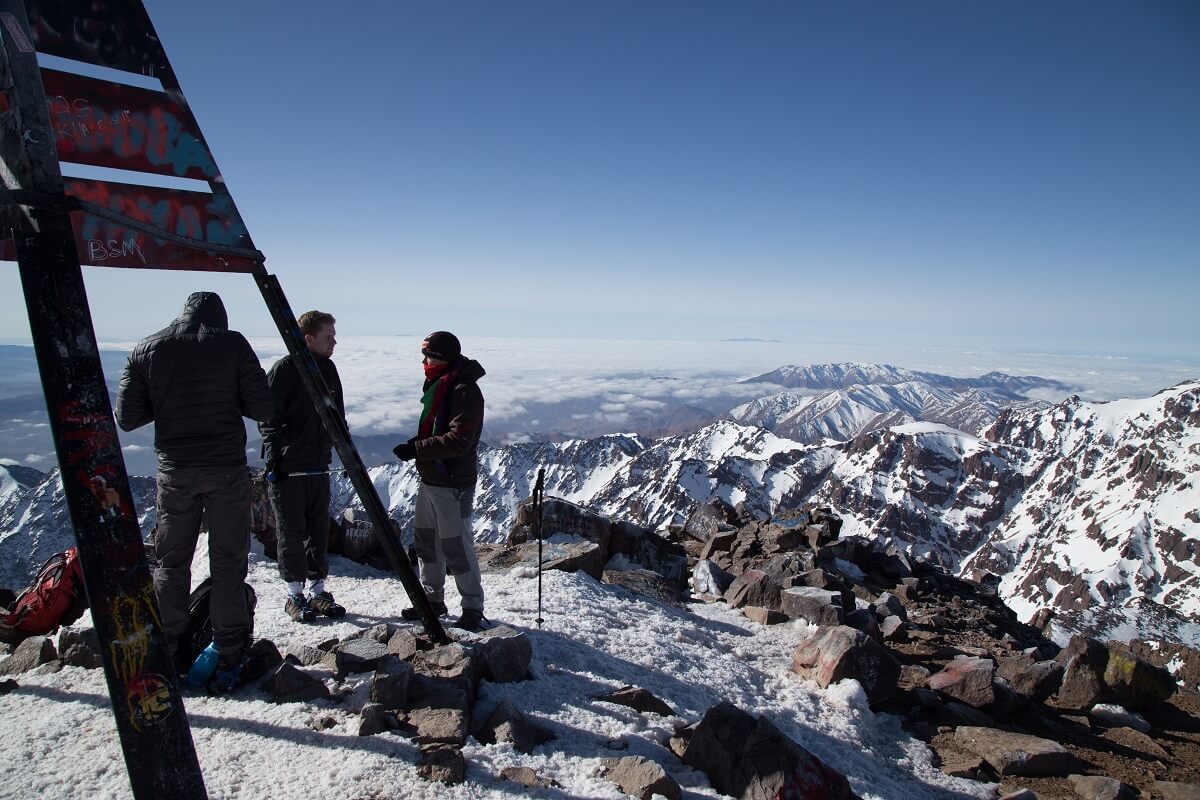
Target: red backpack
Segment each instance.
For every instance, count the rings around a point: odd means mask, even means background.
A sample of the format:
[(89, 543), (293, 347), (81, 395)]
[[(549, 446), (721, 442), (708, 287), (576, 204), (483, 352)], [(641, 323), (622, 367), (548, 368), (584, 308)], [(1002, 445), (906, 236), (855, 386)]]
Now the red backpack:
[(88, 607), (81, 569), (76, 548), (72, 547), (51, 557), (39, 570), (33, 581), (6, 608), (0, 608), (0, 641), (16, 644), (32, 636), (46, 634), (61, 625), (67, 625), (78, 619)]

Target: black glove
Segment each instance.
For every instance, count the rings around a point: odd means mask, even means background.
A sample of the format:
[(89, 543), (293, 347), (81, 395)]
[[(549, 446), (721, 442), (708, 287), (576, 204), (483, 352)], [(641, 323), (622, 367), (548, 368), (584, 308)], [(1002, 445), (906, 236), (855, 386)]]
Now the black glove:
[(416, 447), (412, 439), (407, 442), (400, 444), (393, 448), (393, 452), (399, 460), (404, 461), (414, 460), (417, 455)]
[(282, 469), (277, 460), (271, 459), (266, 462), (265, 467), (265, 474), (267, 481), (274, 483), (279, 483), (287, 478), (287, 472)]

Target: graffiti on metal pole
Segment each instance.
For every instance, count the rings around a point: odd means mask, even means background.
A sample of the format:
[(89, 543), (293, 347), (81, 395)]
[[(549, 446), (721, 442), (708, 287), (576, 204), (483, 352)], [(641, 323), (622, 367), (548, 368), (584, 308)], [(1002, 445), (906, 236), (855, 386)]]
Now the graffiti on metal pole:
[(62, 161), (203, 180), (219, 179), (217, 167), (190, 112), (167, 94), (50, 69), (42, 69), (41, 73), (58, 154)]
[(25, 0), (32, 37), (38, 51), (70, 59), (149, 76), (158, 76), (169, 70), (163, 49), (152, 24), (141, 3), (115, 2), (108, 0)]

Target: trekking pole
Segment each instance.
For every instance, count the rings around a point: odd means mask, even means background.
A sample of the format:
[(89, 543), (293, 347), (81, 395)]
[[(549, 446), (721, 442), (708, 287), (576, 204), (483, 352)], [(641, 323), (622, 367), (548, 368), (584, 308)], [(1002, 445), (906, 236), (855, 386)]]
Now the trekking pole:
[(272, 471), (266, 473), (266, 480), (273, 483), (281, 478), (325, 475), (337, 472), (344, 472), (346, 468), (333, 468), (329, 469), (284, 471), (278, 474)]
[(542, 571), (543, 537), (542, 505), (544, 490), (544, 469), (539, 468), (533, 495), (534, 514), (535, 518), (534, 522), (538, 543), (538, 606), (536, 624), (540, 628), (543, 622), (542, 613)]

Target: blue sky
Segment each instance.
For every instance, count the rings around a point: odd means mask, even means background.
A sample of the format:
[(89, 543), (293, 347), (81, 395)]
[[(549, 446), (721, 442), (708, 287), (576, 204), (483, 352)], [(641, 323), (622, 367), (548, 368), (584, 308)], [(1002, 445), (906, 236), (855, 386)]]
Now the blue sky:
[[(592, 2), (311, 3), (147, 2), (183, 87), (251, 232), (297, 308), (320, 307), (336, 313), (342, 334), (411, 334), (444, 327), (469, 335), (552, 335), (700, 339), (740, 337), (1198, 355), (1193, 310), (1200, 285), (1200, 7), (1191, 2)], [(101, 338), (135, 338), (166, 324), (191, 289), (216, 288), (230, 305), (232, 324), (250, 333), (269, 333), (270, 322), (248, 277), (88, 269), (88, 285)], [(28, 336), (14, 268), (0, 270), (0, 337)]]

